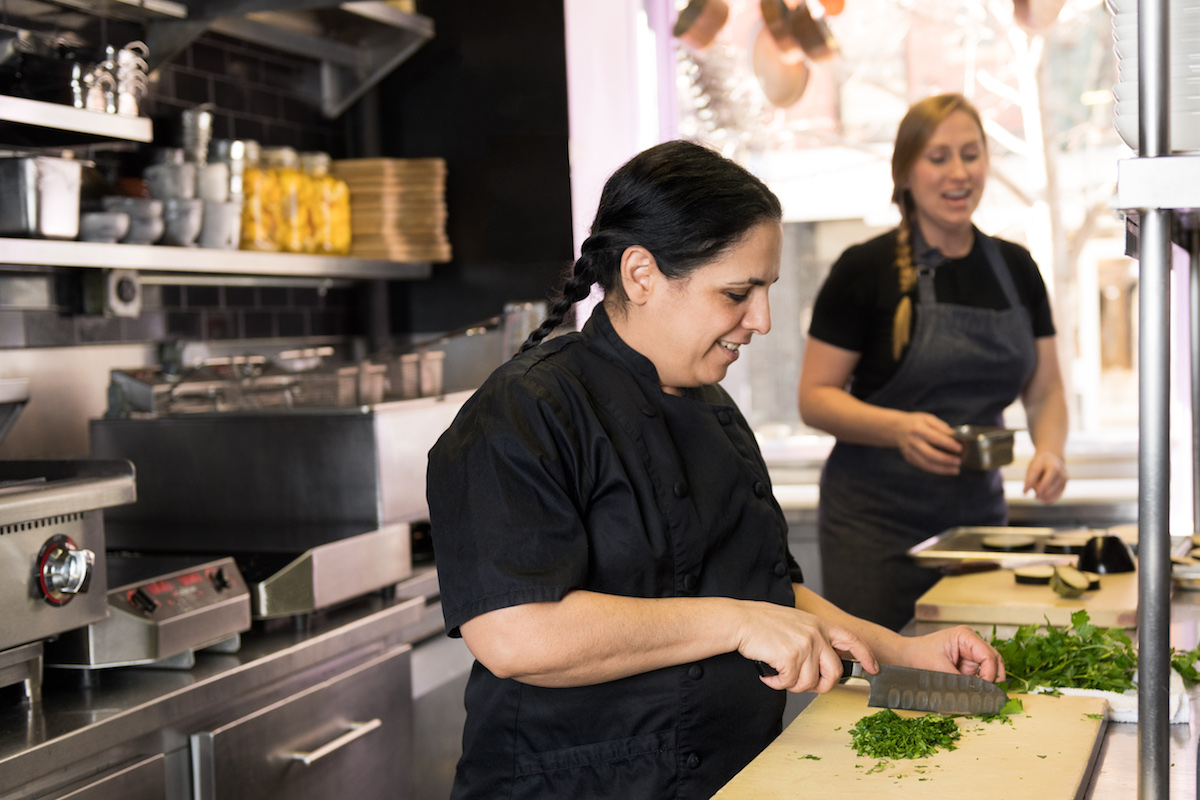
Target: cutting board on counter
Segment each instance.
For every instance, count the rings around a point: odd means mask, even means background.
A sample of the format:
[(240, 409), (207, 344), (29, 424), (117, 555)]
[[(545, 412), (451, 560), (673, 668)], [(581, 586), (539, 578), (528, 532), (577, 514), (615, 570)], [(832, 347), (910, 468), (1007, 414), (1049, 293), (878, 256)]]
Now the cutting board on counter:
[[(858, 756), (850, 746), (850, 730), (858, 720), (881, 710), (866, 706), (869, 687), (857, 679), (815, 699), (772, 744), (714, 796), (723, 800), (868, 800), (902, 797), (989, 800), (1035, 797), (1039, 800), (1075, 800), (1082, 797), (1101, 744), (1107, 702), (1100, 697), (1021, 696), (1025, 712), (1011, 716), (1012, 725), (998, 721), (986, 723), (976, 718), (955, 718), (963, 732), (955, 750), (939, 752), (928, 758), (891, 760), (877, 769), (879, 759)], [(919, 716), (914, 712), (898, 711), (903, 716)]]
[(1010, 569), (990, 572), (944, 577), (916, 601), (915, 616), (918, 620), (983, 624), (1047, 624), (1069, 627), (1071, 614), (1082, 609), (1087, 611), (1092, 624), (1102, 627), (1137, 627), (1138, 588), (1136, 572), (1101, 575), (1099, 589), (1086, 592), (1078, 599), (1067, 599), (1059, 596), (1047, 585), (1017, 584)]

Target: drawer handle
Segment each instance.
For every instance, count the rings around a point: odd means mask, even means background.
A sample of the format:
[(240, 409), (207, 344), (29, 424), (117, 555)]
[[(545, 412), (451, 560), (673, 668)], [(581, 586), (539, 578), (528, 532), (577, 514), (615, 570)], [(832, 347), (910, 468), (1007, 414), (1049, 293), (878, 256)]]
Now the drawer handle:
[(317, 749), (310, 752), (293, 752), (288, 756), (291, 760), (300, 762), (307, 766), (311, 765), (321, 758), (337, 750), (381, 726), (382, 722), (378, 717), (366, 722), (354, 722), (349, 724), (350, 729), (345, 733)]

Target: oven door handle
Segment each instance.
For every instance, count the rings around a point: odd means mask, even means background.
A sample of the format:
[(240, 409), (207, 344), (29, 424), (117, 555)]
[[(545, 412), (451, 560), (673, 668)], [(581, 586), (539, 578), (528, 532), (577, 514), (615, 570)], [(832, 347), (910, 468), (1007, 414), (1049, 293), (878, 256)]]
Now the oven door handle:
[(297, 761), (309, 766), (325, 756), (366, 735), (382, 725), (381, 719), (375, 718), (365, 722), (355, 722), (349, 723), (349, 730), (340, 736), (330, 741), (317, 749), (307, 752), (298, 751), (292, 752), (288, 755), (289, 760)]

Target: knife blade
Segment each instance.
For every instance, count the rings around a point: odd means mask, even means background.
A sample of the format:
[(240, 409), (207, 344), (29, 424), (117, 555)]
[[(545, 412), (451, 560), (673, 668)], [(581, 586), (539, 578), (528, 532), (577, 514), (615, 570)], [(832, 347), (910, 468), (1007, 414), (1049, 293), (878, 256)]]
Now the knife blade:
[(969, 715), (998, 713), (1008, 701), (1007, 694), (993, 683), (984, 680), (980, 677), (893, 665), (881, 664), (878, 673), (873, 675), (863, 670), (860, 663), (842, 659), (843, 681), (850, 677), (866, 679), (871, 686), (867, 706), (940, 713)]
[[(976, 676), (891, 665), (881, 665), (878, 673), (873, 675), (863, 670), (860, 663), (852, 660), (842, 659), (843, 676), (839, 682), (855, 677), (864, 679), (871, 685), (867, 706), (940, 713), (969, 715), (998, 713), (1008, 702), (1008, 695), (993, 683)], [(778, 674), (776, 670), (764, 662), (754, 661), (759, 672), (763, 677)]]

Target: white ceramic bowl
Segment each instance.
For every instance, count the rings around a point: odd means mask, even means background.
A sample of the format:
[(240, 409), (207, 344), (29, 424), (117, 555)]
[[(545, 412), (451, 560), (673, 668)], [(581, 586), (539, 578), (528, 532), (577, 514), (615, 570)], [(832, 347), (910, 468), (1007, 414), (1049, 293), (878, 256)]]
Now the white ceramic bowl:
[[(1173, 153), (1200, 151), (1200, 111), (1188, 112), (1173, 112), (1171, 113), (1170, 134), (1170, 145)], [(1136, 151), (1138, 147), (1138, 115), (1117, 113), (1114, 117), (1114, 124), (1123, 141)]]
[(161, 217), (163, 213), (163, 204), (161, 200), (149, 198), (132, 197), (112, 195), (103, 197), (101, 201), (104, 210), (128, 213), (132, 219), (140, 219), (150, 217)]
[(197, 198), (169, 198), (164, 201), (164, 214), (165, 230), (160, 244), (189, 247), (194, 245), (201, 229), (203, 219), (204, 201)]
[[(1136, 15), (1138, 0), (1106, 0), (1106, 4), (1110, 12), (1115, 15), (1131, 14)], [(1200, 4), (1195, 0), (1172, 0), (1168, 6), (1169, 11), (1173, 16), (1177, 13), (1200, 13)]]
[(155, 243), (162, 237), (165, 230), (165, 222), (162, 216), (147, 216), (143, 217), (131, 217), (129, 231), (121, 242), (127, 244), (138, 244), (147, 245)]
[(130, 215), (119, 212), (101, 211), (99, 212), (85, 212), (80, 215), (79, 230), (78, 238), (82, 241), (92, 242), (115, 243), (127, 234), (130, 224)]

